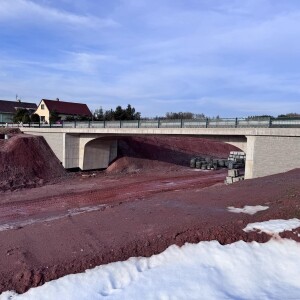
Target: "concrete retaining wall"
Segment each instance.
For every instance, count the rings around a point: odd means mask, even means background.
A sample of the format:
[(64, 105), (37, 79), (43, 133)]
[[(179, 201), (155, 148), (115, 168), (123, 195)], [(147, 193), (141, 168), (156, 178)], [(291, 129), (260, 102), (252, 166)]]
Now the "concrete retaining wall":
[(64, 148), (64, 157), (63, 164), (65, 168), (77, 168), (79, 167), (80, 155), (79, 151), (80, 135), (78, 134), (64, 134), (64, 141), (65, 139)]
[(54, 153), (60, 161), (65, 167), (64, 161), (65, 157), (64, 152), (65, 138), (65, 134), (63, 133), (56, 133), (42, 132), (44, 133), (38, 132), (28, 132), (28, 134), (36, 135), (39, 136), (43, 136), (50, 147)]
[(245, 178), (247, 179), (260, 177), (285, 172), (296, 168), (300, 168), (300, 137), (256, 136), (247, 137), (247, 150), (246, 163)]
[(30, 134), (35, 135), (43, 136), (57, 157), (66, 169), (73, 168), (80, 168), (81, 170), (85, 170), (107, 168), (110, 162), (114, 160), (117, 156), (117, 142), (114, 138), (106, 139), (103, 135), (87, 134), (87, 135), (72, 133), (37, 132), (31, 131)]
[(117, 149), (115, 141), (108, 140), (104, 140), (100, 138), (92, 140), (86, 143), (82, 154), (83, 160), (80, 166), (81, 170), (102, 169), (107, 168), (109, 164), (116, 156), (116, 149)]

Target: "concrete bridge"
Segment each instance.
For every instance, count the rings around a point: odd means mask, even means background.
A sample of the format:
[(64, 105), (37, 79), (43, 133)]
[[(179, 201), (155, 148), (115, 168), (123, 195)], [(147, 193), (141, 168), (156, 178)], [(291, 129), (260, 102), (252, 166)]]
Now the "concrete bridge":
[(63, 128), (55, 127), (49, 128), (25, 127), (21, 130), (28, 134), (39, 135), (44, 137), (54, 152), (65, 168), (79, 168), (82, 170), (88, 170), (108, 167), (109, 163), (117, 157), (117, 137), (126, 136), (145, 136), (149, 135), (188, 136), (198, 137), (212, 139), (234, 145), (246, 153), (246, 163), (245, 178), (247, 179), (270, 175), (287, 171), (296, 168), (300, 168), (300, 128), (123, 128)]

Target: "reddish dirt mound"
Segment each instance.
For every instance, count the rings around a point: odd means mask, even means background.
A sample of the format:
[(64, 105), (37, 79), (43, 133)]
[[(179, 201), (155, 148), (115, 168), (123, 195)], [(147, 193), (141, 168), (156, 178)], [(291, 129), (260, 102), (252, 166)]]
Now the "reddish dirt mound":
[(20, 134), (21, 132), (19, 128), (6, 128), (0, 127), (0, 140), (4, 139), (5, 135), (9, 135), (10, 137), (16, 134)]
[(130, 173), (144, 171), (149, 170), (153, 171), (156, 170), (160, 170), (165, 169), (163, 170), (173, 171), (177, 170), (181, 167), (175, 164), (154, 160), (139, 158), (125, 156), (118, 159), (113, 163), (106, 169), (106, 172), (112, 173), (116, 172), (117, 173), (121, 172), (122, 173)]
[(0, 130), (0, 134), (17, 134), (21, 133), (20, 129), (18, 128), (5, 128), (1, 127)]
[(19, 135), (15, 135), (8, 140), (0, 140), (0, 190), (14, 189), (24, 187), (32, 187), (43, 184), (46, 181), (62, 176), (66, 174), (64, 169), (55, 155), (46, 142), (43, 137), (32, 136), (20, 134)]
[(221, 158), (227, 158), (230, 151), (238, 150), (238, 148), (228, 144), (201, 138), (187, 137), (182, 137), (152, 136), (150, 137), (126, 137), (118, 140), (118, 159), (108, 167), (107, 172), (132, 172), (151, 169), (165, 168), (175, 169), (181, 166), (189, 166), (190, 159), (194, 156)]

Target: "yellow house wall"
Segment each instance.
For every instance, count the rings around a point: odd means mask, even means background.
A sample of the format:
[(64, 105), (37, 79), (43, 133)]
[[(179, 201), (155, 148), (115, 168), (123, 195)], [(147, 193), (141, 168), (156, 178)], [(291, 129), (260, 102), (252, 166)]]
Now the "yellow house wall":
[[(45, 101), (41, 101), (41, 102), (36, 111), (34, 112), (40, 116), (40, 117), (45, 116), (45, 121), (49, 123), (49, 121), (50, 113), (45, 103), (43, 102)], [(44, 104), (44, 109), (41, 109), (41, 105)]]

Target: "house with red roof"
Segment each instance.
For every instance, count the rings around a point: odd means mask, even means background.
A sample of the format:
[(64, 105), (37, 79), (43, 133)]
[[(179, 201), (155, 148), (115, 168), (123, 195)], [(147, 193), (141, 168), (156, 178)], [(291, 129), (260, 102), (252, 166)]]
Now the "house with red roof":
[(12, 101), (4, 100), (0, 100), (0, 123), (5, 123), (14, 121), (13, 120), (13, 118), (16, 113), (18, 109), (25, 109), (29, 112), (30, 116), (37, 108), (37, 105), (34, 103), (23, 102), (20, 100)]
[(92, 118), (92, 114), (87, 105), (82, 103), (77, 103), (71, 102), (61, 101), (57, 98), (56, 100), (43, 99), (41, 100), (35, 113), (40, 116), (40, 121), (49, 123), (51, 115), (57, 115), (60, 120), (65, 120), (69, 117), (72, 117), (76, 119), (88, 118)]

